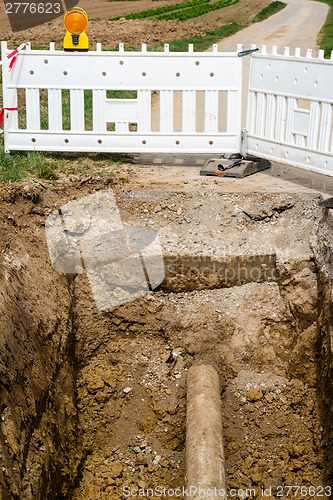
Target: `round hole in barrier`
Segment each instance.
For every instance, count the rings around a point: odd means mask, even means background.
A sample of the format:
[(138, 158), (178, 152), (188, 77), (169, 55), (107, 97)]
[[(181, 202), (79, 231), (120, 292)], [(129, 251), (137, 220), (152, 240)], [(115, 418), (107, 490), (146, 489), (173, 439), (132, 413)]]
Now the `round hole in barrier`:
[(30, 74), (33, 75), (34, 73), (33, 69), (32, 71), (31, 69)]
[(200, 63), (199, 61), (196, 61), (195, 64), (196, 65), (198, 66)]
[(213, 77), (214, 75), (213, 71), (211, 74), (210, 72), (210, 77)]
[(33, 138), (30, 140), (34, 143), (37, 141), (35, 140), (37, 139)]
[(64, 141), (66, 144), (70, 142), (68, 141), (70, 140), (66, 139)]
[(125, 62), (121, 60), (119, 63), (121, 65), (125, 64), (123, 63)]
[(176, 76), (179, 77), (180, 75), (179, 71), (178, 73), (177, 71)]
[(106, 72), (102, 72), (102, 76), (106, 76)]
[(45, 64), (48, 64), (48, 60), (46, 58), (44, 61)]
[(102, 140), (100, 138), (98, 141), (99, 144), (102, 144)]
[(143, 144), (145, 145), (146, 144), (146, 140), (143, 140), (142, 143)]
[(177, 144), (175, 145), (179, 145), (180, 143), (181, 142), (177, 140), (175, 143)]
[(211, 139), (209, 142), (209, 145), (213, 145), (214, 143)]
[(66, 76), (68, 73), (69, 72), (65, 71), (62, 73)]
[(143, 72), (142, 75), (143, 76), (145, 77), (146, 76), (146, 72)]

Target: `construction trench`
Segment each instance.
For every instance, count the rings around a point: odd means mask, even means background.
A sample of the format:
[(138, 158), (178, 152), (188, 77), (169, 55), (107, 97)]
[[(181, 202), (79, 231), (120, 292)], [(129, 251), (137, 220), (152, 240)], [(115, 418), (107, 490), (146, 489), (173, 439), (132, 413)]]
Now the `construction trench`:
[[(332, 350), (333, 223), (331, 211), (318, 205), (323, 196), (317, 191), (261, 173), (243, 180), (200, 178), (198, 169), (127, 166), (121, 168), (127, 183), (112, 177), (14, 183), (0, 188), (1, 298), (1, 499), (116, 499), (139, 496), (153, 498), (178, 496), (196, 483), (204, 487), (225, 486), (229, 498), (289, 498), (291, 490), (294, 498), (331, 497), (333, 453)], [(97, 310), (86, 274), (61, 274), (52, 269), (45, 240), (45, 220), (50, 213), (68, 201), (112, 188), (124, 223), (151, 227), (159, 232), (166, 274), (163, 283), (155, 290), (110, 311)]]

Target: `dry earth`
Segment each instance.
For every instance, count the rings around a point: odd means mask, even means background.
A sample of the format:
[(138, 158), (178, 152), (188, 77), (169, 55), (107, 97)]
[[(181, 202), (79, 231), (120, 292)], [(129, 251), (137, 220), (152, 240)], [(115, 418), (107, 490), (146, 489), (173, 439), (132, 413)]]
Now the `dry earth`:
[[(262, 173), (245, 180), (200, 178), (198, 168), (122, 165), (115, 176), (113, 167), (103, 177), (61, 176), (58, 181), (26, 181), (1, 187), (1, 309), (2, 313), (1, 352), (2, 487), (13, 498), (121, 499), (130, 490), (160, 487), (172, 488), (184, 485), (185, 464), (184, 459), (187, 369), (194, 363), (210, 363), (217, 368), (221, 379), (228, 488), (256, 488), (258, 498), (262, 487), (271, 488), (276, 496), (279, 486), (294, 485), (321, 487), (331, 474), (327, 444), (330, 438), (325, 401), (329, 368), (327, 351), (320, 357), (320, 337), (326, 338), (323, 286), (319, 279), (319, 256), (325, 257), (317, 241), (317, 229), (332, 219), (318, 205), (319, 193)], [(47, 215), (66, 202), (103, 189), (113, 189), (124, 223), (147, 226), (159, 231), (166, 263), (166, 280), (159, 290), (111, 311), (97, 311), (86, 275), (61, 275), (51, 268), (46, 246), (44, 226)]]

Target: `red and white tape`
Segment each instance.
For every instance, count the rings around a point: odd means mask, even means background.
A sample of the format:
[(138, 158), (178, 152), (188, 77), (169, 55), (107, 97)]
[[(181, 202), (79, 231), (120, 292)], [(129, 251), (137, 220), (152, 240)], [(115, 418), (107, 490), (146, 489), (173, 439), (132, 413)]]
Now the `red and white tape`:
[[(16, 61), (18, 53), (24, 49), (28, 44), (30, 42), (24, 42), (17, 48), (9, 54), (7, 55), (7, 59), (11, 59), (9, 66), (9, 71), (11, 71)], [(4, 61), (0, 61), (0, 65), (2, 65)]]
[(9, 107), (5, 107), (0, 110), (0, 128), (2, 124), (4, 119), (5, 113), (5, 111), (18, 111), (18, 107), (14, 107), (10, 108)]
[[(24, 42), (18, 47), (10, 53), (7, 55), (7, 59), (10, 60), (9, 67), (9, 71), (11, 71), (17, 59), (17, 57), (20, 51), (21, 51), (27, 46), (29, 42)], [(6, 110), (7, 111), (18, 111), (18, 107), (5, 107), (0, 110), (0, 128), (4, 120)], [(0, 61), (0, 67), (3, 63), (3, 61)]]

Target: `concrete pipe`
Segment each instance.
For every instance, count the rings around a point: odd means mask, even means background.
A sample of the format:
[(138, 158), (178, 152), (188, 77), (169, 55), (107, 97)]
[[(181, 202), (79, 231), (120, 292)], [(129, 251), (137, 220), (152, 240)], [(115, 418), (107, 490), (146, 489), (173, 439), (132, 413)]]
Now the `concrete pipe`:
[(208, 365), (194, 365), (189, 369), (187, 383), (187, 419), (186, 442), (186, 487), (191, 493), (191, 498), (204, 499), (208, 497), (217, 499), (226, 498), (226, 493), (224, 463), (223, 434), (219, 377), (215, 369)]

